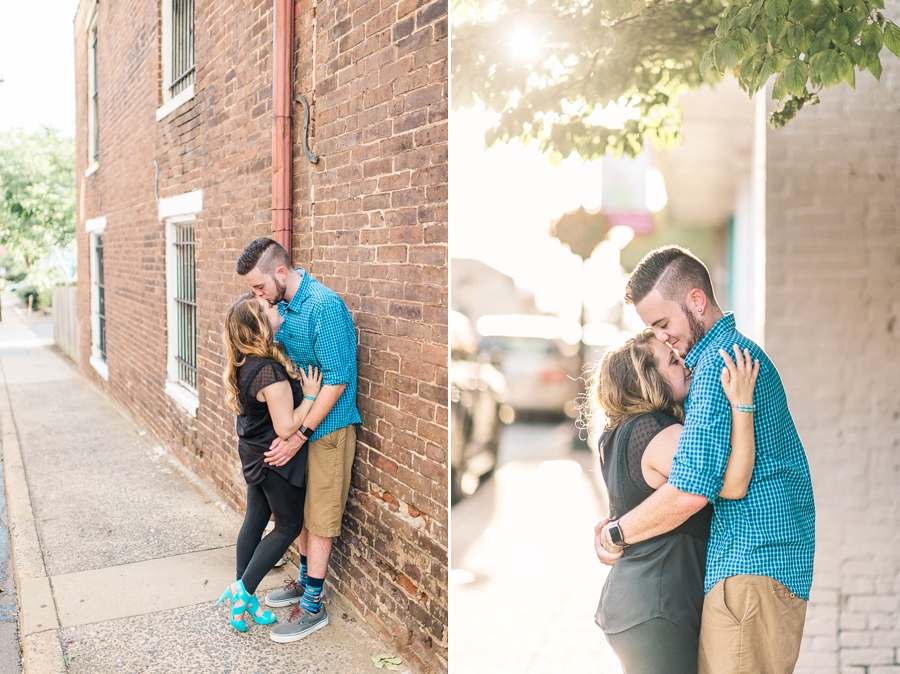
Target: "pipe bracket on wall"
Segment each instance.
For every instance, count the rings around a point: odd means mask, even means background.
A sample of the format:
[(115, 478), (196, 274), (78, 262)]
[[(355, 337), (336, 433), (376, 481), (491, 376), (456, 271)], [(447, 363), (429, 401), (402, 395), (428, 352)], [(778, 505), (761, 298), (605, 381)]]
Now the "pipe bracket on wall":
[(298, 94), (295, 98), (295, 102), (299, 102), (303, 107), (304, 113), (303, 136), (303, 148), (307, 158), (312, 163), (317, 163), (319, 158), (318, 156), (312, 153), (309, 147), (309, 132), (310, 114), (309, 105), (304, 96)]

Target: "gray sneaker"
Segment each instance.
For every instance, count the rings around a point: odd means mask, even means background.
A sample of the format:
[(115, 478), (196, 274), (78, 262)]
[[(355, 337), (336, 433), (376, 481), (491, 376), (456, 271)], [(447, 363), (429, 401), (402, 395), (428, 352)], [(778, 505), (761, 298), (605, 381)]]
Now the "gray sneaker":
[(312, 615), (297, 605), (292, 612), (288, 621), (279, 623), (270, 633), (271, 639), (279, 643), (286, 643), (299, 640), (324, 627), (329, 623), (327, 613), (323, 605), (320, 612)]
[(265, 597), (265, 604), (271, 607), (282, 607), (297, 603), (303, 595), (305, 591), (305, 586), (297, 579), (290, 579), (285, 582), (285, 587), (270, 593)]

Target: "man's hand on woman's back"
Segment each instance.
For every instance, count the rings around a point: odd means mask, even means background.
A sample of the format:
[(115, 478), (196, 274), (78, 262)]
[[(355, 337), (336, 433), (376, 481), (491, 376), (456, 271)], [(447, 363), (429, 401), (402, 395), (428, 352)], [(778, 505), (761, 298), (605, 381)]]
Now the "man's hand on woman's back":
[(600, 561), (605, 565), (613, 566), (623, 553), (621, 548), (614, 548), (615, 552), (608, 550), (604, 545), (610, 545), (608, 534), (605, 533), (604, 529), (610, 522), (609, 518), (605, 518), (595, 526), (594, 544), (596, 553)]

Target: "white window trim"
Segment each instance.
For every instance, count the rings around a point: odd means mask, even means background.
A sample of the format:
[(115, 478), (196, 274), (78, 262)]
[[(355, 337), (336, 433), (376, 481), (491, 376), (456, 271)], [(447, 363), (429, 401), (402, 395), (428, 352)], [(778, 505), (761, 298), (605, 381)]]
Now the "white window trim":
[(195, 97), (195, 88), (193, 82), (185, 89), (158, 108), (156, 112), (156, 120), (161, 121), (166, 117), (191, 100)]
[(89, 359), (89, 362), (98, 373), (105, 381), (109, 381), (109, 371), (108, 364), (92, 353)]
[[(162, 91), (163, 105), (156, 110), (156, 121), (160, 121), (195, 97), (195, 88), (193, 83), (173, 97), (170, 92), (169, 86), (171, 82), (171, 28), (172, 0), (163, 0), (161, 4), (162, 18)], [(196, 79), (196, 70), (194, 76)]]
[(99, 168), (99, 162), (93, 159), (93, 147), (96, 139), (94, 139), (94, 108), (91, 98), (91, 92), (94, 88), (94, 81), (95, 74), (93, 68), (94, 59), (92, 55), (91, 33), (96, 29), (98, 2), (95, 0), (88, 11), (86, 23), (86, 34), (88, 66), (87, 70), (88, 84), (88, 141), (87, 150), (89, 166), (85, 172), (85, 178), (96, 172)]
[(89, 219), (85, 221), (85, 231), (89, 233), (102, 233), (105, 229), (107, 224), (107, 220), (105, 216), (100, 216), (100, 217)]
[(192, 417), (196, 417), (199, 406), (198, 392), (179, 380), (176, 360), (177, 348), (177, 316), (174, 298), (174, 292), (177, 281), (176, 256), (174, 249), (176, 227), (181, 224), (196, 221), (196, 216), (202, 209), (202, 189), (176, 196), (160, 199), (158, 206), (159, 219), (165, 222), (166, 251), (165, 255), (166, 265), (167, 340), (167, 379), (164, 392)]
[(107, 362), (103, 360), (102, 356), (99, 350), (99, 316), (97, 312), (99, 300), (99, 292), (95, 283), (98, 271), (95, 250), (97, 238), (104, 234), (107, 224), (107, 220), (105, 216), (85, 220), (85, 230), (89, 235), (91, 306), (90, 318), (91, 324), (91, 355), (88, 361), (104, 380), (109, 381), (109, 370)]
[(90, 32), (90, 30), (95, 19), (98, 6), (98, 0), (93, 0), (86, 16), (85, 27), (86, 32)]
[(194, 216), (198, 213), (202, 211), (202, 190), (193, 190), (193, 191), (170, 197), (161, 198), (158, 202), (158, 219), (162, 221), (171, 218), (183, 215), (190, 215)]
[(199, 399), (197, 394), (180, 382), (166, 381), (165, 386), (165, 393), (171, 398), (192, 417), (196, 418), (199, 406)]

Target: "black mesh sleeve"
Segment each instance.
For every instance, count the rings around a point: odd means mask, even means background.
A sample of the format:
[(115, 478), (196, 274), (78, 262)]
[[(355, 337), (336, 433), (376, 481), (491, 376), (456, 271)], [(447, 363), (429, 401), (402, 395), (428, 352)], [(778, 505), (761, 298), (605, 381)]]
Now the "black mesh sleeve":
[(273, 361), (263, 366), (259, 369), (249, 387), (249, 398), (255, 399), (260, 391), (264, 388), (272, 384), (289, 379), (285, 368), (279, 363)]
[(645, 450), (652, 439), (665, 428), (677, 422), (668, 416), (651, 413), (638, 417), (633, 423), (627, 447), (626, 460), (629, 476), (638, 487), (645, 491), (653, 491), (652, 487), (647, 484), (642, 473), (641, 461)]

